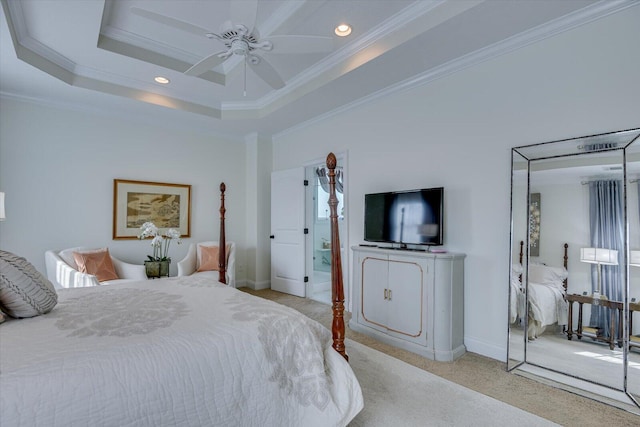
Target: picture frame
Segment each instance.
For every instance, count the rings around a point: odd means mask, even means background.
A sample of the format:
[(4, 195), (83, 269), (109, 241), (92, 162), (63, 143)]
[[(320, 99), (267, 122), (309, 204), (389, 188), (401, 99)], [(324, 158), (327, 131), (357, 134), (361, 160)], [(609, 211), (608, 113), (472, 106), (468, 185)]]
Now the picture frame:
[(541, 197), (540, 193), (531, 193), (530, 197), (529, 218), (529, 231), (530, 251), (529, 255), (535, 257), (539, 257), (540, 241), (541, 215)]
[(161, 230), (173, 228), (179, 231), (182, 237), (190, 237), (191, 191), (191, 185), (129, 180), (121, 179), (114, 179), (113, 206), (113, 240), (128, 239), (137, 239), (140, 232), (140, 226), (144, 223), (149, 221), (154, 223)]

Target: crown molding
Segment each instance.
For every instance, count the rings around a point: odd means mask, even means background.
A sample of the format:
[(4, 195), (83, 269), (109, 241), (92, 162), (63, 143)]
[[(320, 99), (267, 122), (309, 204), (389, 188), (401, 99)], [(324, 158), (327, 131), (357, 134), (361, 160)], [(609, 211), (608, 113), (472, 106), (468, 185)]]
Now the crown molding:
[(640, 4), (640, 0), (602, 0), (594, 4), (523, 32), (433, 68), (421, 74), (392, 85), (306, 121), (274, 134), (274, 141), (281, 137), (361, 106), (395, 94), (411, 90), (478, 64), (509, 53), (554, 36), (600, 19), (629, 8)]
[(143, 114), (132, 115), (122, 111), (109, 108), (104, 108), (100, 105), (96, 104), (87, 105), (70, 102), (64, 102), (36, 97), (32, 97), (8, 92), (0, 91), (0, 100), (7, 100), (20, 102), (34, 105), (77, 113), (93, 115), (102, 118), (108, 118), (120, 120), (135, 124), (144, 124), (150, 127), (159, 127), (176, 131), (185, 132), (203, 135), (209, 137), (213, 137), (232, 142), (244, 142), (244, 136), (239, 136), (233, 133), (220, 132), (206, 125), (202, 126), (191, 123), (185, 123), (180, 120), (170, 120), (160, 121), (155, 117)]
[[(223, 103), (214, 107), (186, 101), (163, 94), (161, 89), (145, 81), (142, 89), (136, 89), (140, 82), (79, 65), (29, 36), (24, 17), (21, 3), (17, 1), (0, 0), (4, 9), (15, 50), (20, 59), (70, 85), (112, 94), (222, 120), (260, 118), (264, 117), (321, 86), (336, 79), (344, 73), (343, 67), (350, 56), (381, 41), (397, 45), (412, 37), (412, 31), (407, 35), (396, 34), (399, 27), (424, 28), (425, 23), (435, 25), (449, 14), (459, 13), (481, 3), (481, 0), (470, 2), (457, 2), (449, 0), (420, 1), (388, 19), (366, 35), (356, 46), (342, 49), (293, 79), (283, 88), (252, 102)], [(380, 90), (309, 120), (297, 124), (273, 135), (277, 138), (367, 103), (426, 84), (464, 69), (591, 22), (640, 4), (639, 0), (601, 0), (589, 6), (456, 59), (418, 75)], [(274, 31), (293, 15), (305, 12), (305, 2), (288, 1), (262, 26), (267, 34)], [(432, 11), (437, 11), (436, 17), (430, 17)]]

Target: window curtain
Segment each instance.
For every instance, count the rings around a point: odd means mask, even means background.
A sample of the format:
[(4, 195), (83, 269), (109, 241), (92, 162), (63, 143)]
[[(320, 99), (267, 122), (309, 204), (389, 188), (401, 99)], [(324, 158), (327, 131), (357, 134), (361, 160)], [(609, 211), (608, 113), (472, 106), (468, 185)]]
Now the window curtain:
[[(328, 171), (323, 167), (321, 168), (316, 168), (316, 172), (320, 185), (325, 192), (329, 193), (330, 189), (329, 188)], [(336, 191), (339, 193), (343, 193), (343, 173), (341, 167), (336, 167)]]
[[(624, 292), (623, 279), (623, 266), (620, 262), (624, 248), (624, 227), (622, 191), (623, 183), (619, 180), (602, 180), (589, 182), (589, 202), (591, 247), (613, 249), (618, 251), (618, 265), (601, 265), (601, 293), (610, 300), (623, 301)], [(604, 307), (592, 305), (591, 310), (590, 326), (596, 326), (603, 329), (603, 334), (608, 338), (610, 327), (610, 309)], [(597, 290), (597, 266), (593, 265), (591, 269), (591, 282), (593, 291)], [(618, 331), (618, 317), (614, 315), (615, 327)]]

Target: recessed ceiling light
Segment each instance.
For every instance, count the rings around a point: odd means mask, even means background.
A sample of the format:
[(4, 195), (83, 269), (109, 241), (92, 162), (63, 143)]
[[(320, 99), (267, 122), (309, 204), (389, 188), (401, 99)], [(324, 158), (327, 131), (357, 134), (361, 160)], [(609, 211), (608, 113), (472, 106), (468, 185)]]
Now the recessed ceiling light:
[(343, 37), (347, 36), (351, 34), (352, 30), (351, 26), (347, 24), (339, 24), (335, 29), (335, 34), (341, 37)]
[(167, 84), (171, 81), (169, 79), (161, 76), (158, 76), (153, 79), (158, 83), (163, 84)]

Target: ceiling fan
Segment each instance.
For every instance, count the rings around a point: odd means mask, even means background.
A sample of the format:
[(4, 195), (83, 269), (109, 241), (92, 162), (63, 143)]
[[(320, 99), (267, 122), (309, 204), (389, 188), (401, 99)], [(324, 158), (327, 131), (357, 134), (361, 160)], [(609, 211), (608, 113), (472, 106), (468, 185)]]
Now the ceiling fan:
[(224, 48), (203, 58), (184, 72), (185, 75), (198, 76), (213, 68), (234, 56), (244, 57), (245, 69), (245, 95), (246, 93), (246, 69), (247, 65), (262, 79), (274, 89), (284, 88), (285, 83), (273, 66), (264, 58), (258, 55), (259, 50), (283, 54), (327, 52), (332, 51), (332, 37), (295, 35), (270, 36), (262, 39), (255, 25), (258, 4), (258, 0), (247, 1), (231, 0), (231, 19), (222, 24), (218, 33), (178, 19), (136, 7), (130, 9), (132, 13), (141, 17), (222, 43)]

